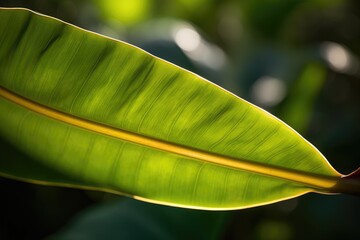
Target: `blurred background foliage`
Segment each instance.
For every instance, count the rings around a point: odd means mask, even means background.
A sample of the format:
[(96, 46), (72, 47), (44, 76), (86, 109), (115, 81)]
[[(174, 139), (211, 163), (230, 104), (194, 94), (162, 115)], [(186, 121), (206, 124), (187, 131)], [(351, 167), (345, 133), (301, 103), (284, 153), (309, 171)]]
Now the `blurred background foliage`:
[[(181, 0), (174, 1), (154, 0), (0, 0), (0, 7), (24, 7), (59, 18), (89, 30), (129, 42), (149, 52), (194, 72), (274, 114), (297, 130), (323, 153), (335, 168), (345, 174), (355, 170), (359, 165), (360, 151), (358, 146), (360, 142), (360, 1), (350, 0)], [(359, 199), (351, 196), (325, 196), (313, 194), (267, 206), (231, 212), (211, 212), (172, 208), (133, 201), (133, 200), (107, 194), (68, 189), (37, 186), (0, 178), (0, 239), (41, 239), (51, 235), (50, 239), (255, 239), (263, 240), (316, 239), (356, 239), (360, 222), (358, 215), (360, 211)]]

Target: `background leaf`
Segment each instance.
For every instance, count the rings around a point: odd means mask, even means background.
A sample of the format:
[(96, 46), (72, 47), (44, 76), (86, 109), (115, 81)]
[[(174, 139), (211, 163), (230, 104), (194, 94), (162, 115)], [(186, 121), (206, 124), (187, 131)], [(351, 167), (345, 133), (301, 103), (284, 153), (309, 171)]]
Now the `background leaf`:
[(224, 217), (228, 215), (226, 212), (194, 211), (187, 209), (174, 208), (146, 203), (129, 199), (122, 199), (98, 206), (88, 210), (80, 215), (66, 228), (49, 239), (61, 239), (65, 240), (76, 239), (145, 239), (185, 239), (189, 237), (199, 239), (219, 239), (224, 226)]

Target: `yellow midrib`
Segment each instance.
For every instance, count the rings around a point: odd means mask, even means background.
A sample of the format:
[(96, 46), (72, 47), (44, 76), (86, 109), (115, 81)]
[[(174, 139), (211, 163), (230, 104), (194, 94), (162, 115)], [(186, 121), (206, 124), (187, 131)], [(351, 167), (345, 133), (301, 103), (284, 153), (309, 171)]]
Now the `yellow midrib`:
[(37, 113), (68, 124), (98, 133), (113, 137), (152, 148), (180, 155), (187, 157), (230, 168), (247, 171), (268, 176), (289, 180), (307, 185), (318, 191), (327, 192), (339, 182), (337, 177), (324, 176), (280, 167), (233, 158), (188, 147), (169, 142), (167, 142), (127, 131), (115, 128), (109, 126), (84, 119), (64, 113), (34, 102), (18, 95), (0, 86), (0, 96), (18, 105)]

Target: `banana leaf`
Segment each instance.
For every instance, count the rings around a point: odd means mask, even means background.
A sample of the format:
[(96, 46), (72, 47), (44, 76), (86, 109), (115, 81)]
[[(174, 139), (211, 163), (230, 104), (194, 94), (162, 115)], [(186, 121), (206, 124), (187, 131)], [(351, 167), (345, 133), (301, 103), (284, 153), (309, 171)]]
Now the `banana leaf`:
[(56, 19), (24, 9), (9, 9), (1, 8), (0, 13), (0, 141), (1, 145), (0, 176), (40, 184), (98, 190), (129, 196), (140, 200), (174, 206), (201, 209), (239, 209), (267, 204), (301, 195), (310, 192), (360, 194), (359, 171), (349, 176), (340, 175), (316, 148), (283, 122), (261, 109), (202, 78), (126, 43), (84, 30)]

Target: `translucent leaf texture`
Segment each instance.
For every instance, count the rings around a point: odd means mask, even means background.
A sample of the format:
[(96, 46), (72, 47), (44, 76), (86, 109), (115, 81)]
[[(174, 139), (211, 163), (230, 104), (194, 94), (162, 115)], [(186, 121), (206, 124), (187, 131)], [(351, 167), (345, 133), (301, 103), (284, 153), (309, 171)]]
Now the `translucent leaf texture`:
[(23, 9), (0, 9), (0, 133), (1, 143), (0, 176), (37, 183), (99, 190), (127, 195), (141, 200), (183, 207), (207, 209), (237, 209), (261, 205), (297, 196), (311, 191), (322, 192), (336, 192), (341, 176), (313, 146), (285, 124), (266, 112), (194, 74), (155, 57), (129, 44), (86, 31), (58, 20)]

